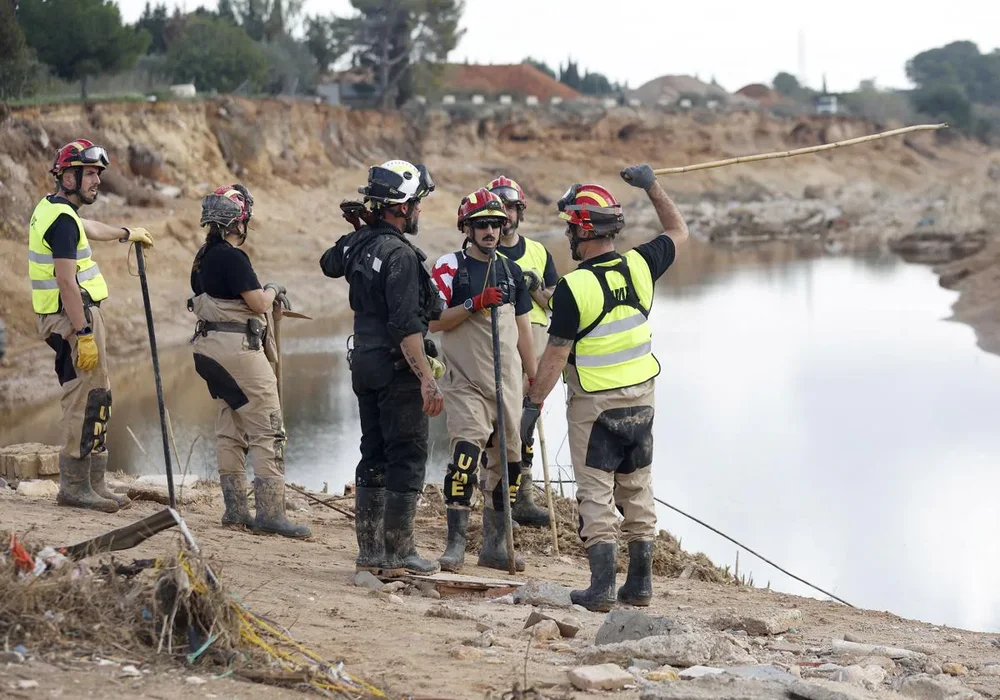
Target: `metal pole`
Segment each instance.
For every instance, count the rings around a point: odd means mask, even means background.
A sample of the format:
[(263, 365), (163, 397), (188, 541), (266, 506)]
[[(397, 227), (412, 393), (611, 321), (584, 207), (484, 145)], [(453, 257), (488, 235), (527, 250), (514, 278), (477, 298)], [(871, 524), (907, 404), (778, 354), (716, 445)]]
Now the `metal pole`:
[(159, 366), (152, 314), (146, 274), (143, 249), (141, 244), (136, 241), (135, 246), (137, 257), (138, 267), (152, 358), (161, 428), (164, 455), (170, 508), (176, 509), (176, 504), (170, 452), (161, 377)]
[[(490, 311), (491, 321), (497, 414), (497, 431), (499, 438), (499, 445), (501, 476), (504, 493), (503, 503), (504, 509), (505, 536), (508, 555), (508, 573), (512, 575), (516, 573), (512, 518), (510, 499), (510, 481), (508, 471), (504, 414), (500, 342), (498, 322), (498, 307), (491, 307)], [(489, 270), (489, 286), (497, 286), (496, 276), (497, 255), (495, 248), (491, 254)]]
[(559, 555), (558, 538), (558, 533), (555, 515), (552, 490), (550, 482), (549, 468), (547, 456), (545, 436), (542, 418), (539, 416), (537, 423), (537, 428), (542, 459), (544, 483), (553, 544), (553, 554)]

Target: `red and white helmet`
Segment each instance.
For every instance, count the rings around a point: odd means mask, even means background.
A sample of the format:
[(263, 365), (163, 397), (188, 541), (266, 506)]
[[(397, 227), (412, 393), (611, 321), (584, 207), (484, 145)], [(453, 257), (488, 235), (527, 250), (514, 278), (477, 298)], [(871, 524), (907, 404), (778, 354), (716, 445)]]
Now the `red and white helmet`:
[(598, 237), (612, 237), (626, 225), (621, 206), (607, 188), (594, 184), (573, 184), (557, 203), (560, 218), (587, 231), (592, 231)]
[(485, 188), (480, 188), (462, 199), (458, 209), (457, 220), (458, 231), (462, 231), (464, 225), (473, 219), (482, 218), (488, 218), (495, 219), (501, 225), (506, 224), (508, 219), (503, 200), (497, 195)]
[(97, 167), (103, 170), (111, 163), (106, 150), (90, 141), (85, 139), (77, 139), (65, 145), (58, 150), (55, 160), (50, 172), (58, 178), (67, 168), (90, 166)]
[(503, 175), (500, 175), (489, 183), (486, 189), (496, 194), (506, 203), (515, 203), (519, 209), (523, 210), (526, 206), (526, 200), (524, 192), (520, 185), (515, 181)]
[(245, 186), (237, 183), (232, 185), (219, 187), (214, 192), (203, 199), (202, 205), (201, 226), (211, 223), (218, 223), (227, 229), (235, 223), (248, 223), (253, 213), (253, 197)]

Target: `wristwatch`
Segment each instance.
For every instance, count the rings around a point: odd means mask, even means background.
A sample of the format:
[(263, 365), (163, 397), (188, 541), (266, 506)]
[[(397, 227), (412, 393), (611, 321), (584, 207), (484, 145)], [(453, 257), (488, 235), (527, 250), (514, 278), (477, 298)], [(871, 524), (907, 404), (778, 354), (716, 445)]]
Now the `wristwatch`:
[(466, 311), (470, 313), (474, 312), (474, 301), (471, 297), (465, 301), (463, 305)]
[(80, 330), (75, 332), (75, 336), (81, 336), (85, 335), (92, 334), (92, 329), (89, 324)]

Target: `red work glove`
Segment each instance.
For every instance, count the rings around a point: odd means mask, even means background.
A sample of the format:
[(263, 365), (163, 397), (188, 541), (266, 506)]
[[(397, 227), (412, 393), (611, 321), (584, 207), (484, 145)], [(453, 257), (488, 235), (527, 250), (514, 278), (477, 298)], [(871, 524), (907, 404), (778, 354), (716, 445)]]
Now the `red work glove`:
[(502, 300), (502, 291), (497, 287), (486, 287), (481, 294), (473, 296), (473, 310), (477, 311), (501, 305)]

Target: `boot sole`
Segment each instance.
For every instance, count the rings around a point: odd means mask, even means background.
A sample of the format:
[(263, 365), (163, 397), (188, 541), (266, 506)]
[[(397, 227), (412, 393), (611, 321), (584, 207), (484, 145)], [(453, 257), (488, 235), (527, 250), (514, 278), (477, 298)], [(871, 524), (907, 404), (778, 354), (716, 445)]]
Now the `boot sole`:
[(311, 532), (303, 534), (298, 534), (284, 533), (279, 531), (263, 529), (255, 527), (251, 527), (250, 530), (253, 534), (264, 535), (276, 535), (285, 537), (291, 539), (306, 539), (312, 536)]
[[(503, 563), (483, 561), (481, 560), (477, 562), (477, 566), (484, 568), (489, 568), (501, 571), (509, 572), (508, 564), (505, 560)], [(522, 563), (520, 567), (515, 562), (515, 571), (520, 573), (524, 571), (526, 567)]]
[(91, 510), (111, 514), (118, 512), (120, 509), (114, 501), (109, 501), (113, 507), (109, 508), (110, 507), (100, 504), (86, 504), (72, 501), (62, 500), (57, 497), (57, 505), (63, 507), (68, 507)]
[(367, 572), (377, 576), (383, 574), (383, 568), (376, 566), (364, 566), (356, 564), (355, 569), (356, 573)]
[(446, 564), (439, 561), (440, 565), (440, 570), (451, 573), (459, 573), (464, 567), (464, 563), (456, 565)]

